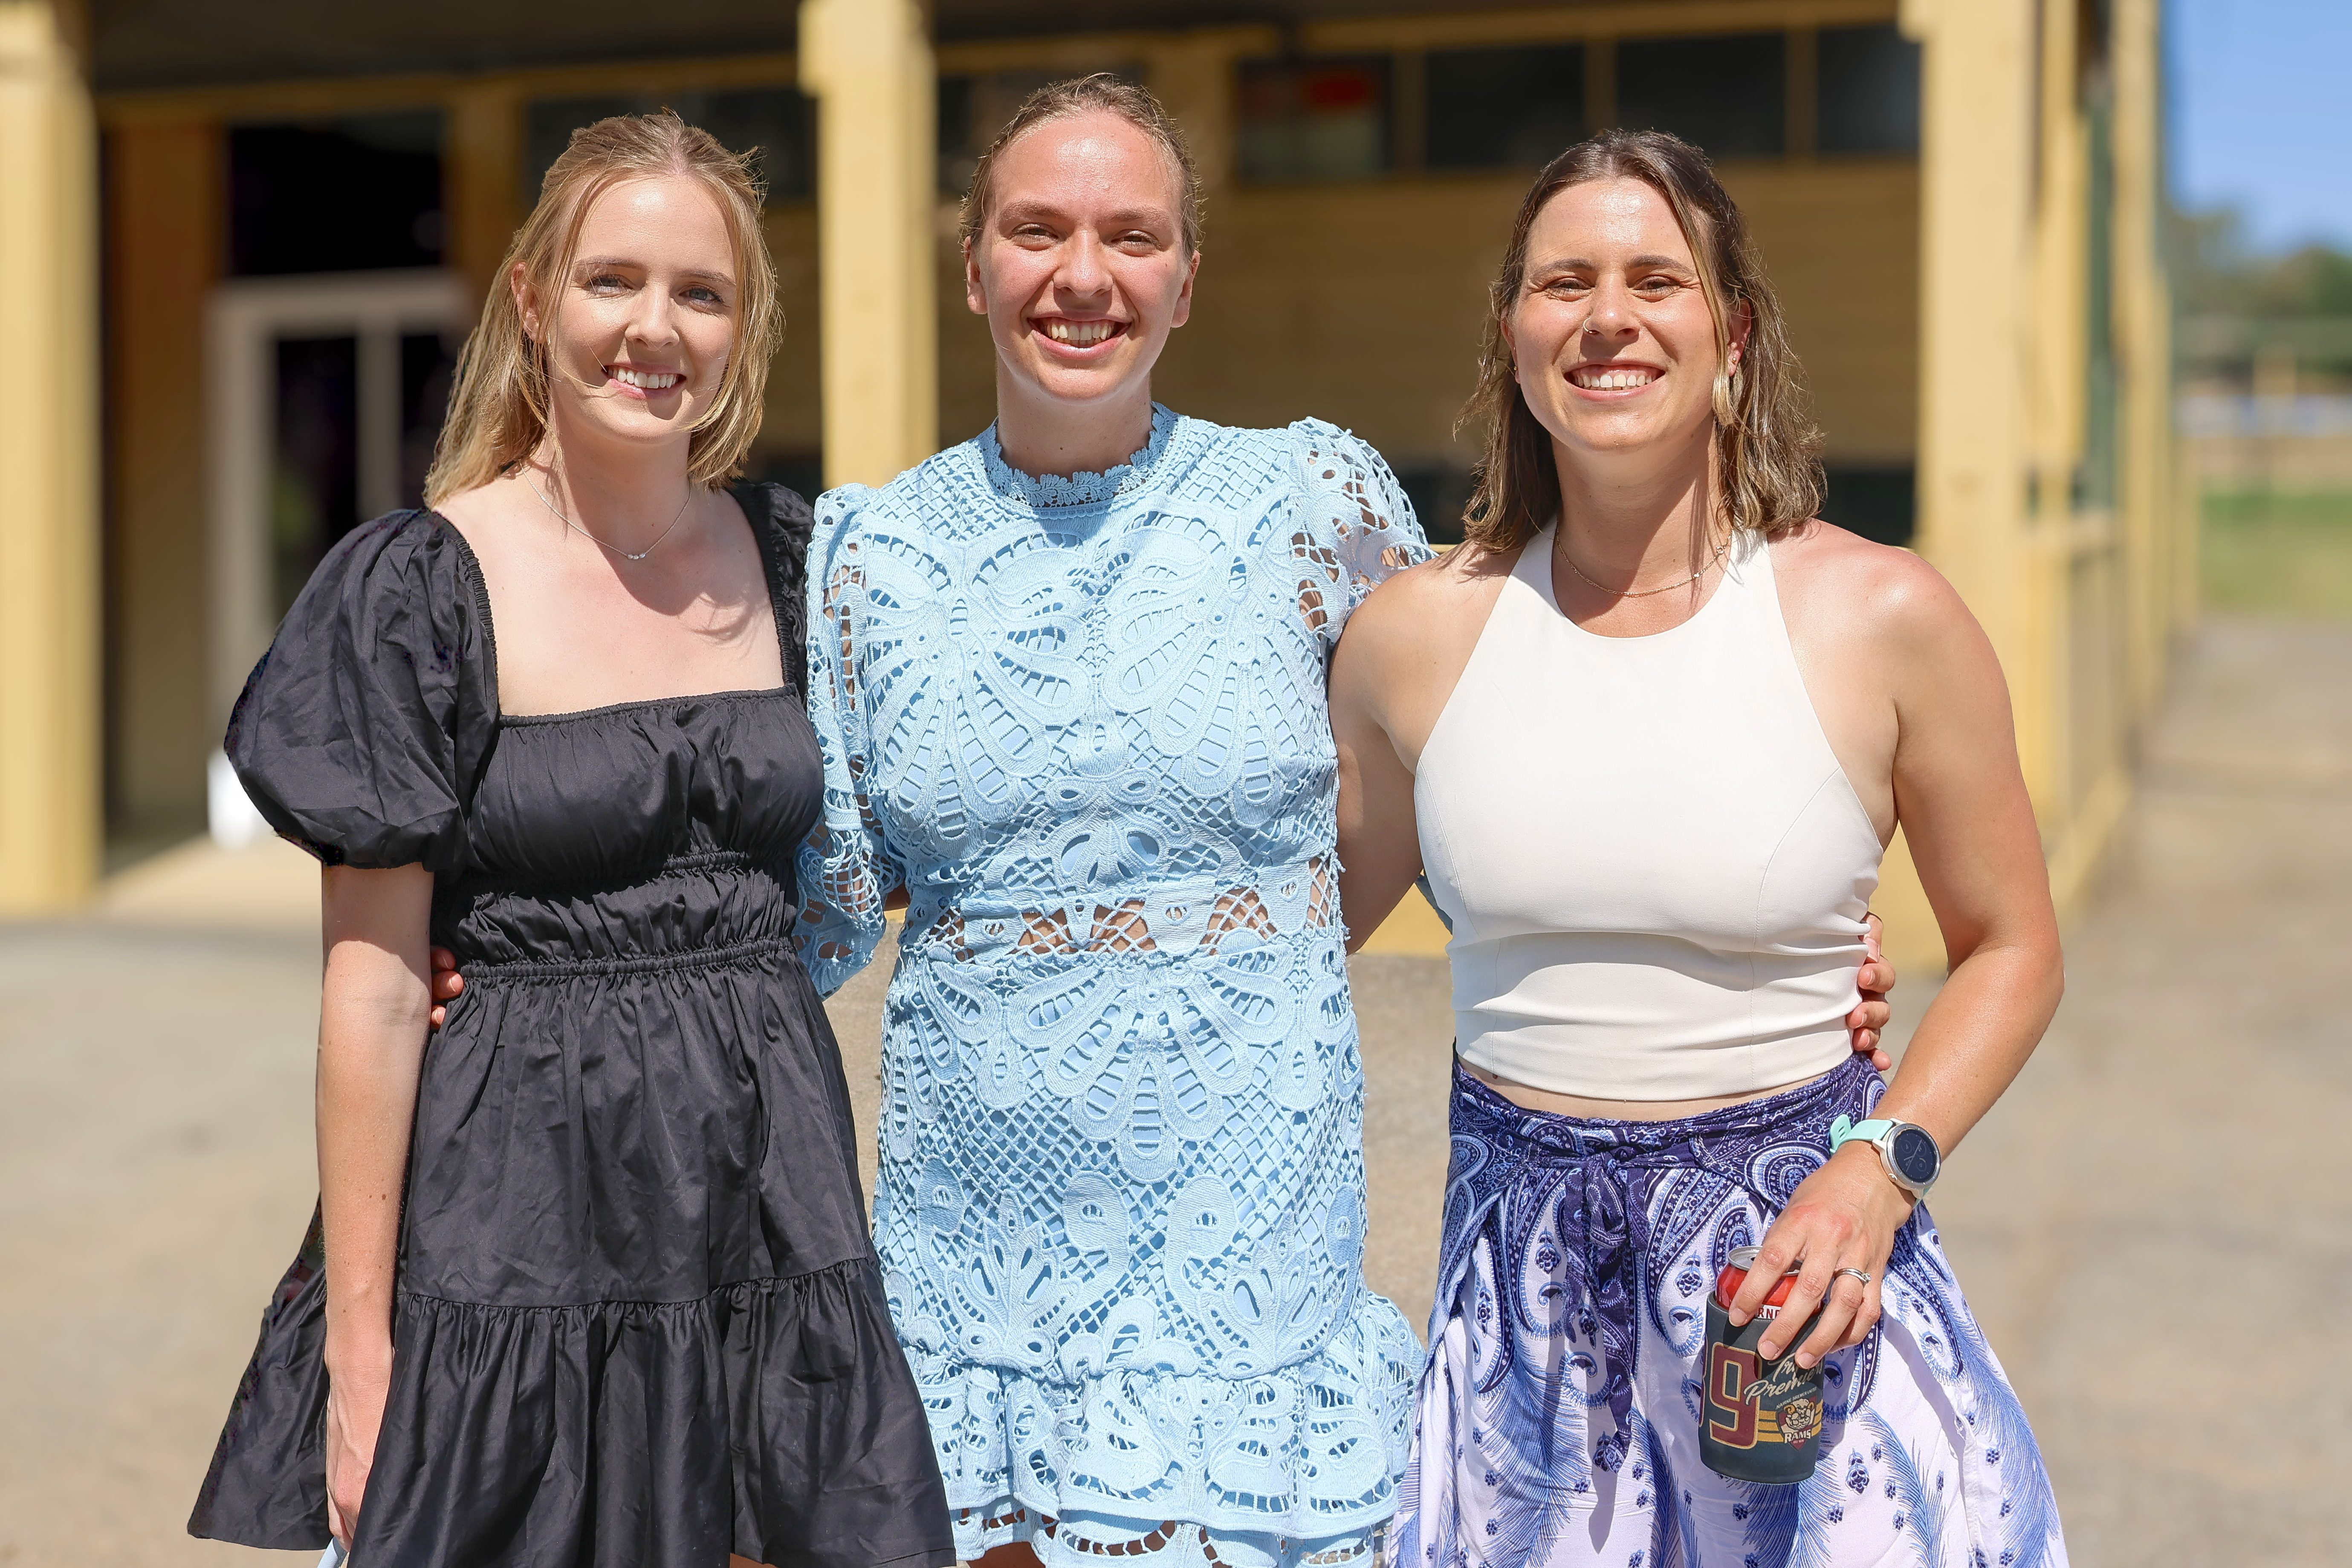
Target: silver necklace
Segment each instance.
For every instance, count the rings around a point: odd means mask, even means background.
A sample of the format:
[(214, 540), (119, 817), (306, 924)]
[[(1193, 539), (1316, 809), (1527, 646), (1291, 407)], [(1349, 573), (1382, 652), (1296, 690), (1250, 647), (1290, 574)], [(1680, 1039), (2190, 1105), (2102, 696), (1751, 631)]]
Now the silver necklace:
[(551, 500), (533, 484), (526, 474), (524, 478), (527, 486), (541, 503), (568, 528), (618, 556), (634, 563), (642, 562), (671, 534), (679, 524), (694, 493), (691, 483), (688, 484), (686, 496), (669, 525), (643, 552), (630, 552), (604, 540), (575, 522), (555, 506)]
[(1697, 581), (1722, 561), (1729, 542), (1728, 537), (1717, 547), (1713, 556), (1696, 572), (1684, 578), (1660, 587), (1645, 590), (1614, 589), (1597, 582), (1579, 567), (1566, 548), (1564, 532), (1556, 538), (1555, 552), (1560, 560), (1569, 565), (1572, 574), (1595, 589), (1616, 597), (1652, 596), (1683, 587)]

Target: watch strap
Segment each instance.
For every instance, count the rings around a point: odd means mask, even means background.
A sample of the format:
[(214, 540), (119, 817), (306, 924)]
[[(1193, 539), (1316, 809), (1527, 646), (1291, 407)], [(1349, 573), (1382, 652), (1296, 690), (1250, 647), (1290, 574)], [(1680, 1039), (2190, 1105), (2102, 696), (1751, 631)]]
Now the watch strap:
[(1861, 1141), (1875, 1144), (1892, 1131), (1897, 1123), (1890, 1119), (1877, 1119), (1857, 1121), (1842, 1113), (1832, 1123), (1829, 1134), (1830, 1148), (1832, 1154), (1847, 1142)]

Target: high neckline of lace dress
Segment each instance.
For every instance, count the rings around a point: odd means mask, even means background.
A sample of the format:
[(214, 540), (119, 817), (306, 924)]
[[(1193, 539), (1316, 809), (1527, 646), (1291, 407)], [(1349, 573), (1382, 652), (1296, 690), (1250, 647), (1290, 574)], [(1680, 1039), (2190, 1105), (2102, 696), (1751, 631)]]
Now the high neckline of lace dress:
[(993, 422), (975, 440), (990, 482), (999, 494), (1040, 510), (1102, 504), (1147, 482), (1179, 420), (1169, 407), (1154, 403), (1150, 440), (1124, 461), (1101, 472), (1082, 471), (1069, 476), (1029, 474), (1012, 466), (1003, 457)]

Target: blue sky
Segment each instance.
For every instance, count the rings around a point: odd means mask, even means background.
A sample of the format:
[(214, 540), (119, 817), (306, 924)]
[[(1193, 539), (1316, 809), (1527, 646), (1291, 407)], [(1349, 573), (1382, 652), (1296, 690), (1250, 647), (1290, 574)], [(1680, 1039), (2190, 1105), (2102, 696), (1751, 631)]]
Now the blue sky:
[(2315, 238), (2352, 250), (2352, 0), (2168, 0), (2172, 174), (2176, 200), (2192, 211), (2235, 205), (2247, 219), (2248, 239), (2263, 249), (2282, 250)]

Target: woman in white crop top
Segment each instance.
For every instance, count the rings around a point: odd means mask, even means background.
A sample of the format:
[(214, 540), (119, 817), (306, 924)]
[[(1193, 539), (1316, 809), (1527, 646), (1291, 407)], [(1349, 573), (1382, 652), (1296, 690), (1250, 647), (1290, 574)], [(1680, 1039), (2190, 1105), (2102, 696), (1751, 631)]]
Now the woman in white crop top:
[[(1821, 473), (1780, 310), (1738, 211), (1696, 150), (1662, 133), (1610, 132), (1560, 155), (1527, 196), (1496, 285), (1476, 412), (1493, 427), (1463, 547), (1383, 585), (1351, 620), (1332, 673), (1346, 921), (1368, 933), (1423, 871), (1451, 928), (1458, 1058), (1442, 1270), (1411, 1465), (1389, 1543), (1393, 1564), (1817, 1562), (2063, 1563), (2056, 1512), (2029, 1426), (1938, 1251), (1917, 1193), (2021, 1068), (2052, 1016), (2063, 984), (2055, 921), (1998, 661), (1966, 605), (1926, 562), (1815, 521)], [(1717, 1477), (1697, 1458), (1704, 1296), (1736, 1246), (1763, 1247), (1731, 1308), (1744, 1323), (1785, 1268), (1800, 1279), (1760, 1348), (1778, 1354), (1821, 1305), (1797, 1360), (1828, 1365), (1822, 1463), (1800, 1497)], [(1899, 824), (1940, 923), (1952, 968), (1890, 1085), (1846, 1047), (1868, 899)]]

